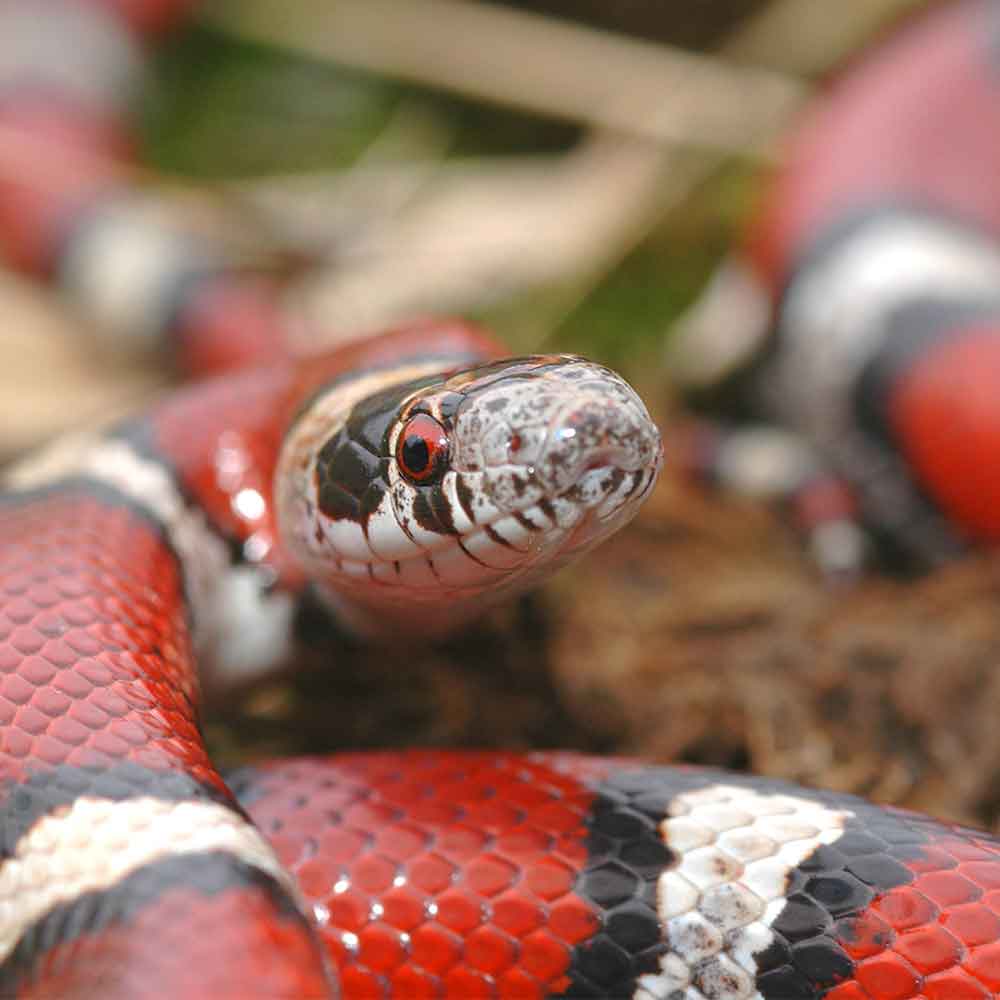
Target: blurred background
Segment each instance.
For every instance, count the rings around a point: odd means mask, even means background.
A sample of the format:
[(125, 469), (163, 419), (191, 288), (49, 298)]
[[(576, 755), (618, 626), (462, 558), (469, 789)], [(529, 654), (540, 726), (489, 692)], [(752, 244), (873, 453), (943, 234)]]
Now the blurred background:
[[(663, 423), (669, 462), (673, 428), (682, 410), (662, 358), (672, 326), (736, 238), (780, 152), (780, 138), (823, 78), (927, 0), (513, 0), (485, 4), (476, 0), (237, 0), (201, 5), (194, 20), (155, 52), (152, 79), (137, 110), (143, 150), (139, 181), (231, 228), (257, 265), (286, 275), (285, 296), (304, 344), (436, 313), (483, 321), (519, 352), (555, 350), (582, 353), (615, 366), (638, 386)], [(824, 584), (776, 514), (750, 501), (699, 491), (669, 468), (662, 485), (632, 528), (530, 602), (496, 614), (471, 636), (400, 663), (316, 638), (300, 674), (248, 694), (212, 718), (207, 733), (225, 763), (267, 754), (388, 745), (570, 746), (741, 768), (854, 791), (980, 824), (1000, 825), (1000, 736), (995, 725), (1000, 577), (992, 560), (976, 559), (920, 581), (875, 579), (839, 592)], [(169, 382), (169, 372), (147, 359), (124, 359), (95, 348), (72, 313), (41, 287), (6, 273), (0, 276), (0, 459), (8, 459), (63, 429), (132, 407)]]

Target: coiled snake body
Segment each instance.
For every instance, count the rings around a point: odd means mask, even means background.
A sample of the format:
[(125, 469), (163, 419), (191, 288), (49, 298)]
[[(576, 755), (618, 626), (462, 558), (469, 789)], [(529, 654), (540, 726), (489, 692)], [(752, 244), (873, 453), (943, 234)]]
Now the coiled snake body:
[[(26, 997), (633, 997), (648, 1000), (767, 998), (980, 998), (1000, 995), (1000, 844), (990, 836), (851, 798), (740, 775), (570, 754), (420, 751), (273, 762), (221, 777), (207, 757), (198, 729), (196, 660), (214, 668), (219, 683), (265, 668), (290, 654), (295, 603), (307, 589), (347, 628), (392, 640), (439, 635), (593, 545), (628, 520), (654, 483), (661, 459), (659, 436), (638, 396), (612, 371), (571, 356), (506, 359), (491, 337), (457, 324), (421, 324), (298, 363), (281, 358), (181, 390), (137, 419), (61, 442), (10, 470), (0, 513), (0, 993)], [(137, 308), (98, 264), (122, 258), (113, 234), (132, 225), (106, 187), (114, 169), (98, 156), (87, 171), (17, 177), (18, 199), (0, 188), (1, 233), (14, 262), (56, 274), (92, 310), (130, 330)], [(259, 353), (272, 333), (267, 295), (244, 276), (154, 241), (139, 284), (168, 310), (142, 309), (144, 332), (179, 337), (184, 351), (219, 364)], [(69, 24), (90, 43), (156, 24), (178, 4), (90, 2), (48, 4), (42, 21), (21, 4), (0, 5), (0, 43)], [(83, 116), (61, 115), (73, 96), (41, 88), (3, 111), (30, 152), (44, 140), (96, 141)], [(234, 338), (226, 305), (243, 304), (250, 335)]]
[[(753, 410), (783, 422), (807, 439), (852, 487), (864, 518), (906, 562), (919, 568), (942, 564), (971, 546), (994, 545), (1000, 537), (1000, 487), (994, 458), (1000, 439), (996, 386), (1000, 373), (1000, 214), (997, 196), (1000, 6), (993, 0), (961, 0), (919, 15), (831, 81), (821, 99), (810, 104), (787, 144), (784, 160), (736, 254), (720, 272), (690, 321), (681, 355), (689, 355), (692, 380), (702, 382), (741, 370)], [(716, 349), (704, 340), (715, 333)]]

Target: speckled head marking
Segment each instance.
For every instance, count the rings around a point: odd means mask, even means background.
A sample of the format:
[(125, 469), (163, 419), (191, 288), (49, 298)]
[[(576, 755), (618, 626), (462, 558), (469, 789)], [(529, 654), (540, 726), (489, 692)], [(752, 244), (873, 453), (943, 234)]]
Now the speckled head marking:
[(310, 573), (357, 627), (367, 632), (388, 619), (433, 634), (477, 613), (487, 600), (525, 586), (613, 532), (631, 518), (656, 479), (663, 453), (658, 432), (637, 394), (613, 371), (576, 357), (559, 355), (518, 358), (441, 374), (418, 364), (367, 375), (319, 395), (293, 427), (284, 445), (278, 473), (278, 513), (284, 537)]

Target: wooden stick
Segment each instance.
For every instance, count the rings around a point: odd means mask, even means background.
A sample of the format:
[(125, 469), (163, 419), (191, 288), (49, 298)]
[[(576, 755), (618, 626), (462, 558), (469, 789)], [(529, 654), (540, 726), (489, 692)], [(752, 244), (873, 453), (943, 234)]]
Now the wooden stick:
[(210, 24), (240, 38), (291, 49), (298, 53), (462, 93), (469, 97), (522, 107), (535, 113), (561, 117), (662, 142), (681, 143), (726, 151), (742, 150), (778, 128), (805, 93), (800, 81), (768, 70), (735, 67), (681, 50), (483, 2), (452, 0), (294, 0), (279, 5), (270, 0), (241, 0), (205, 10)]

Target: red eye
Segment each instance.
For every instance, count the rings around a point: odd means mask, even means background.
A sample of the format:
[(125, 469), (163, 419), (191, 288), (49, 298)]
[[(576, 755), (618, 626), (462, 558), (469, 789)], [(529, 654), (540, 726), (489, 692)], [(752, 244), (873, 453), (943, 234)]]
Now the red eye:
[(447, 457), (448, 442), (445, 430), (435, 419), (425, 414), (417, 414), (408, 421), (398, 439), (396, 454), (398, 465), (405, 476), (412, 481), (419, 483), (427, 482), (443, 469)]

